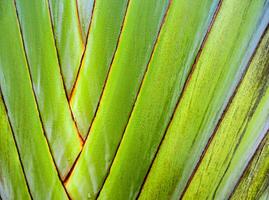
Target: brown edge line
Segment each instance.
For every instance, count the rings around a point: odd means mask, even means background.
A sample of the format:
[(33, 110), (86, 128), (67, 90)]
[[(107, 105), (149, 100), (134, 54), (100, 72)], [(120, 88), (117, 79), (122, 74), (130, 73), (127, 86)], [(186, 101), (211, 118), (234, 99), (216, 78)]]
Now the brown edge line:
[(53, 19), (52, 14), (51, 6), (49, 2), (51, 0), (47, 0), (47, 2), (46, 2), (48, 7), (50, 23), (50, 27), (53, 37), (53, 41), (56, 52), (57, 58), (58, 67), (59, 69), (62, 82), (65, 92), (66, 97), (67, 95), (67, 91), (66, 87), (64, 83), (63, 73), (62, 70), (62, 66), (60, 58), (59, 51), (56, 40), (55, 35), (55, 31)]
[(78, 0), (75, 0), (76, 12), (78, 23), (81, 40), (84, 48), (85, 50), (85, 44), (83, 40), (82, 31), (82, 26), (79, 12), (78, 5)]
[(65, 92), (64, 92), (65, 94), (68, 106), (71, 116), (73, 122), (77, 131), (78, 139), (80, 140), (80, 144), (82, 148), (84, 142), (80, 132), (78, 128), (77, 124), (74, 118), (74, 116), (69, 103), (68, 101), (68, 97), (67, 90), (65, 85), (63, 76), (62, 67), (59, 54), (59, 50), (56, 43), (55, 32), (55, 31), (52, 18), (52, 13), (50, 5), (49, 0), (47, 0), (47, 4), (49, 12), (49, 15), (51, 26), (50, 25), (52, 33), (54, 42), (54, 46), (56, 51), (58, 66), (60, 74), (62, 84)]
[(183, 86), (183, 88), (181, 92), (181, 94), (175, 106), (174, 112), (173, 112), (167, 125), (166, 129), (158, 147), (154, 156), (151, 163), (146, 175), (144, 178), (143, 184), (141, 185), (140, 190), (137, 197), (137, 200), (140, 195), (147, 179), (150, 171), (153, 165), (155, 158), (156, 158), (159, 151), (164, 140), (166, 133), (167, 132), (172, 121), (176, 112), (177, 108), (179, 105), (184, 95), (184, 93), (191, 79), (197, 63), (199, 59), (205, 44), (208, 38), (208, 36), (214, 23), (219, 10), (222, 2), (222, 0), (220, 0), (218, 4), (214, 14), (210, 23), (207, 31), (205, 34), (204, 38), (198, 51), (195, 59), (190, 71), (188, 75), (188, 77)]
[[(245, 174), (248, 168), (251, 164), (256, 155), (256, 154), (262, 146), (262, 149), (265, 144), (262, 143), (265, 143), (267, 139), (266, 138), (269, 133), (269, 129), (268, 129), (265, 134), (263, 138), (262, 138), (260, 143), (256, 149), (252, 157), (248, 162), (240, 177), (237, 182), (228, 198), (228, 199), (232, 199), (231, 198), (239, 185)], [(264, 31), (256, 48), (254, 53), (252, 54), (255, 54), (266, 33), (269, 29), (269, 25), (267, 25), (266, 29)], [(254, 58), (254, 55), (253, 56)]]
[[(84, 59), (87, 48), (88, 41), (90, 33), (92, 22), (94, 14), (96, 4), (96, 0), (93, 0), (93, 4), (91, 16), (89, 26), (87, 31), (87, 35), (85, 40), (85, 44), (83, 52), (81, 56), (79, 67), (77, 72), (76, 77), (74, 81), (73, 86), (70, 93), (70, 96), (68, 97), (69, 103), (69, 105), (71, 101), (76, 87), (79, 79), (80, 73), (82, 68), (82, 64)], [(78, 10), (78, 7), (77, 8)], [(79, 13), (78, 14), (79, 16)]]
[(248, 70), (249, 66), (252, 61), (255, 54), (264, 36), (265, 35), (268, 28), (268, 25), (267, 27), (263, 32), (263, 33), (252, 54), (248, 61), (244, 70), (243, 71), (239, 81), (237, 84), (236, 88), (234, 89), (233, 93), (229, 99), (227, 104), (221, 115), (220, 119), (218, 121), (216, 126), (207, 143), (196, 165), (191, 175), (188, 180), (186, 185), (180, 197), (181, 200), (184, 196), (191, 182), (201, 163), (209, 147), (215, 136), (220, 125), (224, 118), (226, 113), (229, 109), (230, 106), (233, 101), (234, 97), (236, 94), (244, 78), (246, 73)]
[[(33, 199), (30, 188), (28, 181), (26, 177), (26, 175), (24, 167), (21, 156), (19, 150), (19, 149), (15, 136), (13, 128), (11, 123), (10, 116), (9, 117), (7, 106), (5, 102), (4, 97), (2, 94), (1, 85), (0, 88), (0, 100), (2, 96), (2, 100), (6, 114), (6, 115), (10, 129), (12, 134), (13, 140), (15, 144), (16, 150), (19, 160), (21, 169), (22, 169), (23, 175), (26, 185), (27, 189), (31, 199)], [(1, 195), (0, 198), (1, 200)]]
[(262, 151), (261, 147), (262, 148), (263, 148), (267, 140), (268, 140), (267, 137), (269, 133), (269, 129), (268, 129), (265, 134), (261, 140), (259, 144), (249, 161), (248, 161), (246, 166), (245, 167), (245, 168), (240, 176), (233, 189), (228, 198), (228, 199), (232, 199), (231, 198), (234, 194), (234, 193), (238, 187), (246, 172), (249, 168), (258, 152), (259, 152), (260, 148), (261, 150)]
[(199, 59), (205, 44), (208, 38), (208, 36), (214, 23), (219, 10), (222, 2), (222, 0), (220, 0), (218, 4), (214, 14), (210, 23), (207, 31), (205, 35), (201, 45), (199, 49), (193, 64), (190, 71), (188, 75), (188, 77), (184, 84), (181, 94), (178, 100), (173, 113), (172, 114), (168, 123), (166, 129), (159, 145), (157, 149), (154, 157), (149, 168), (145, 177), (142, 185), (138, 194), (138, 198), (141, 193), (145, 183), (148, 177), (150, 171), (154, 162), (155, 158), (156, 158), (159, 151), (164, 140), (166, 133), (167, 132), (172, 121), (176, 112), (177, 108), (179, 105), (184, 95), (184, 93), (191, 79), (197, 63)]
[(27, 55), (24, 41), (23, 36), (21, 25), (19, 18), (19, 15), (17, 7), (16, 0), (14, 0), (15, 10), (16, 8), (17, 21), (19, 26), (21, 38), (21, 41), (23, 46), (24, 54), (27, 65), (28, 72), (31, 84), (30, 83), (32, 91), (35, 100), (35, 104), (36, 110), (37, 110), (41, 125), (44, 137), (45, 137), (45, 141), (48, 147), (49, 152), (51, 156), (53, 164), (54, 164), (53, 166), (55, 167), (59, 180), (61, 183), (62, 187), (63, 187), (66, 194), (69, 199), (71, 199), (62, 181), (61, 180), (61, 176), (56, 164), (51, 148), (48, 142), (48, 139), (46, 135), (44, 126), (43, 121), (41, 117), (40, 111), (39, 108), (37, 101), (37, 97), (34, 91), (34, 89), (32, 77), (29, 63)]
[(159, 144), (155, 154), (150, 165), (148, 170), (145, 176), (142, 184), (138, 193), (137, 198), (138, 199), (141, 193), (147, 179), (150, 171), (153, 165), (155, 159), (160, 149), (165, 137), (166, 133), (167, 132), (178, 107), (184, 95), (184, 93), (191, 79), (197, 63), (199, 59), (205, 44), (208, 38), (208, 36), (214, 23), (219, 10), (222, 2), (222, 0), (220, 0), (217, 6), (214, 14), (210, 23), (203, 39), (200, 47), (197, 53), (196, 57), (188, 75), (187, 79), (184, 84), (182, 89), (181, 94), (175, 106), (174, 112), (172, 114), (164, 132), (164, 134)]
[(169, 0), (167, 7), (160, 25), (156, 38), (153, 45), (152, 50), (150, 55), (149, 60), (146, 66), (145, 72), (144, 73), (136, 95), (135, 99), (128, 117), (128, 120), (124, 128), (123, 133), (120, 140), (119, 144), (117, 146), (115, 154), (113, 160), (112, 160), (105, 178), (104, 179), (101, 187), (97, 194), (96, 198), (98, 198), (103, 188), (107, 178), (109, 176), (110, 172), (112, 166), (119, 148), (123, 138), (124, 134), (126, 130), (131, 117), (133, 111), (135, 107), (136, 101), (138, 97), (140, 92), (148, 70), (149, 66), (158, 43), (161, 31), (164, 24), (166, 20), (167, 16), (169, 10), (173, 0)]
[[(118, 46), (120, 39), (121, 35), (125, 20), (127, 12), (129, 5), (129, 4), (131, 0), (128, 0), (128, 4), (127, 2), (125, 13), (122, 21), (123, 21), (121, 25), (121, 29), (120, 30), (119, 35), (115, 49), (113, 55), (109, 68), (106, 78), (104, 82), (100, 97), (96, 108), (95, 111), (93, 118), (88, 129), (86, 137), (84, 141), (84, 145), (85, 144), (89, 135), (89, 133), (95, 118), (98, 110), (99, 108), (100, 102), (102, 98), (105, 88), (105, 86), (107, 82), (111, 69), (111, 67), (113, 63), (116, 52), (118, 48)], [(83, 145), (83, 147), (75, 162), (74, 163), (64, 181), (64, 183), (68, 183), (67, 182), (73, 171), (78, 161), (82, 151), (83, 151), (84, 147)]]
[(67, 175), (63, 181), (63, 182), (66, 187), (67, 182), (69, 179), (72, 173), (73, 172), (76, 165), (81, 155), (82, 151), (83, 150), (81, 150), (78, 155), (73, 164), (71, 167), (71, 169), (69, 171)]
[(86, 141), (88, 137), (90, 131), (95, 118), (99, 108), (101, 100), (103, 96), (103, 94), (105, 90), (106, 84), (110, 75), (112, 66), (114, 61), (115, 56), (118, 49), (118, 46), (120, 42), (120, 40), (122, 36), (122, 31), (124, 26), (125, 20), (127, 13), (127, 9), (128, 11), (129, 4), (131, 0), (126, 0), (128, 1), (126, 7), (125, 14), (124, 14), (120, 30), (116, 46), (114, 51), (113, 54), (106, 77), (105, 81), (104, 81), (100, 97), (96, 108), (95, 111), (93, 118), (90, 123), (90, 125), (87, 131), (87, 134), (85, 140)]

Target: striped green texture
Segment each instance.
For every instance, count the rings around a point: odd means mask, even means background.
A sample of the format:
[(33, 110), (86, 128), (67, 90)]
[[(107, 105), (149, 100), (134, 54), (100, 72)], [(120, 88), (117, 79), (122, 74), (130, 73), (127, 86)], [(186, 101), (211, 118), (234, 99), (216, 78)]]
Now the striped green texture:
[(269, 185), (267, 188), (263, 193), (259, 199), (260, 200), (268, 200), (269, 196)]
[(224, 116), (209, 146), (206, 150), (206, 152), (185, 193), (182, 199), (203, 199), (207, 198), (211, 199), (228, 198), (241, 174), (259, 144), (269, 128), (269, 56), (269, 30), (261, 42), (246, 74)]
[(250, 164), (241, 178), (238, 185), (232, 195), (231, 199), (235, 200), (238, 199), (259, 199), (266, 190), (266, 187), (268, 187), (269, 178), (268, 174), (269, 170), (269, 132), (267, 132), (267, 136), (264, 139), (259, 148), (255, 153), (255, 155), (252, 160)]
[(21, 198), (26, 200), (31, 198), (28, 190), (26, 181), (23, 172), (16, 146), (13, 136), (12, 130), (9, 123), (6, 111), (4, 106), (3, 101), (1, 94), (0, 95), (0, 139), (1, 137), (0, 144), (0, 153), (1, 151), (0, 158), (1, 162), (0, 175), (0, 194), (3, 199), (17, 199)]
[[(140, 0), (136, 1), (131, 1), (128, 7), (123, 27), (123, 31), (119, 39), (120, 43), (114, 58), (108, 78), (96, 116), (91, 127), (87, 141), (70, 178), (67, 182), (67, 189), (73, 199), (82, 199), (86, 191), (88, 198), (95, 199), (107, 175), (123, 133), (135, 100), (138, 90), (149, 60), (164, 15), (168, 5), (168, 0), (147, 0), (149, 1)], [(133, 57), (127, 56), (132, 53)]]
[[(45, 131), (47, 137), (57, 166), (63, 179), (67, 174), (80, 151), (81, 147), (81, 141), (71, 114), (66, 96), (58, 62), (57, 56), (49, 14), (48, 3), (46, 0), (40, 0), (31, 2), (27, 0), (16, 0), (18, 11), (18, 15), (22, 31), (22, 37), (25, 45), (26, 55), (29, 65), (31, 75), (31, 79), (36, 97), (38, 106)], [(16, 70), (15, 67), (9, 70)], [(29, 105), (30, 103), (24, 104)], [(34, 18), (37, 20), (32, 20)]]
[[(255, 47), (265, 26), (264, 21), (268, 19), (263, 16), (266, 9), (263, 5), (266, 1), (251, 1), (223, 0), (218, 14), (210, 32), (206, 43), (197, 62), (193, 72), (188, 80), (186, 88), (176, 110), (173, 118), (146, 180), (142, 191), (140, 199), (147, 199), (152, 196), (156, 199), (164, 199), (168, 198), (177, 199), (181, 194), (213, 131), (238, 82)], [(255, 31), (261, 29), (262, 31)]]
[(95, 0), (76, 0), (78, 13), (79, 18), (80, 22), (82, 38), (84, 43), (86, 42), (87, 35), (89, 28), (90, 23), (92, 15), (93, 7)]
[(2, 0), (0, 6), (0, 200), (87, 199), (130, 200), (134, 199), (159, 200), (173, 199), (264, 200), (269, 199), (269, 162), (268, 157), (269, 117), (269, 0), (64, 0)]
[[(18, 22), (16, 16), (15, 6), (13, 1), (5, 1), (0, 3), (0, 8), (1, 14), (0, 21), (0, 25), (5, 31), (0, 31), (0, 42), (1, 46), (0, 51), (0, 83), (4, 101), (5, 101), (10, 121), (18, 147), (18, 151), (20, 155), (28, 184), (29, 184), (31, 194), (34, 199), (44, 199), (48, 198), (61, 199), (68, 199), (60, 180), (49, 149), (41, 124), (34, 96), (29, 73)], [(18, 110), (24, 111), (19, 113)], [(19, 188), (16, 189), (23, 190)]]
[[(185, 1), (173, 1), (170, 6), (155, 49), (133, 111), (129, 121), (116, 157), (108, 177), (100, 194), (100, 198), (109, 199), (110, 195), (118, 199), (134, 199), (137, 195), (142, 184), (144, 178), (167, 126), (174, 110), (185, 81), (192, 65), (194, 61), (217, 5), (218, 1), (207, 0), (203, 2), (194, 0), (191, 4)], [(119, 185), (123, 186), (121, 188), (117, 187)]]
[(75, 1), (65, 0), (49, 0), (51, 19), (53, 23), (53, 28), (55, 39), (57, 49), (59, 58), (58, 59), (61, 69), (66, 91), (66, 92), (69, 97), (74, 84), (80, 66), (80, 62), (84, 48), (82, 37), (81, 29)]
[(88, 133), (90, 125), (94, 117), (106, 78), (117, 46), (123, 20), (125, 14), (128, 1), (124, 0), (110, 1), (112, 0), (103, 0), (101, 1), (96, 1), (94, 8), (92, 19), (86, 46), (85, 54), (82, 61), (81, 69), (77, 78), (77, 82), (73, 89), (72, 95), (70, 100), (70, 104), (81, 135), (85, 139)]

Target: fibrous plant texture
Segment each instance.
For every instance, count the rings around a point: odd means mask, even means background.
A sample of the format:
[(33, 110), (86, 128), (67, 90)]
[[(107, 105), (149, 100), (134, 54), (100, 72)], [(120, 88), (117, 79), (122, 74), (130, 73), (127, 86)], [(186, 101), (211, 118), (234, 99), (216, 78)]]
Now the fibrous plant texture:
[(40, 200), (47, 199), (60, 200), (64, 199), (153, 200), (166, 200), (173, 199), (196, 200), (214, 199), (219, 200), (269, 199), (269, 0), (59, 0), (0, 0), (0, 199), (33, 199)]

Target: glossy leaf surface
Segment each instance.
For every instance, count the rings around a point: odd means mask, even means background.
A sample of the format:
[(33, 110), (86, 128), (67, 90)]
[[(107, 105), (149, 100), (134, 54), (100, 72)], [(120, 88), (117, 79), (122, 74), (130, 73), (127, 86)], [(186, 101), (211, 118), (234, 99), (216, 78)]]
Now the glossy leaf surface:
[(66, 176), (79, 153), (81, 148), (81, 142), (67, 101), (59, 66), (57, 58), (57, 54), (55, 46), (50, 18), (48, 4), (47, 0), (38, 0), (33, 2), (26, 0), (16, 0), (19, 19), (22, 31), (22, 36), (25, 47), (26, 55), (27, 59), (28, 59), (32, 82), (46, 136), (47, 136), (56, 164), (60, 172), (62, 179)]
[[(116, 157), (107, 180), (101, 193), (100, 198), (107, 198), (112, 195), (118, 199), (135, 198), (143, 182), (145, 176), (159, 144), (171, 117), (189, 72), (193, 64), (198, 51), (209, 25), (218, 3), (218, 1), (213, 1), (209, 0), (203, 2), (199, 1), (195, 1), (191, 4), (185, 1), (173, 1), (170, 6), (155, 49), (139, 94)], [(121, 189), (116, 185), (122, 185)]]
[(93, 5), (94, 7), (94, 1), (96, 0), (76, 0), (77, 4), (78, 13), (80, 21), (82, 36), (84, 43), (86, 42), (86, 39), (89, 28), (90, 23), (92, 15)]
[(5, 31), (0, 31), (0, 42), (1, 46), (0, 51), (0, 83), (4, 101), (5, 101), (10, 121), (18, 147), (18, 151), (20, 155), (25, 172), (26, 178), (29, 185), (32, 196), (35, 199), (44, 199), (48, 198), (63, 199), (67, 199), (67, 196), (58, 175), (42, 128), (33, 92), (29, 73), (26, 58), (24, 52), (23, 45), (16, 14), (15, 6), (13, 1), (5, 1), (0, 3), (0, 11), (2, 17), (0, 19), (0, 25)]
[(79, 19), (77, 11), (76, 2), (75, 0), (49, 0), (50, 5), (50, 9), (51, 19), (53, 23), (53, 28), (58, 55), (59, 56), (58, 61), (60, 65), (64, 82), (67, 95), (70, 96), (71, 91), (74, 83), (80, 66), (80, 62), (84, 48), (81, 32), (81, 28), (79, 23)]
[(18, 198), (27, 199), (31, 199), (28, 189), (24, 174), (19, 157), (11, 128), (8, 119), (6, 111), (3, 102), (1, 94), (0, 95), (0, 150), (1, 154), (0, 155), (1, 164), (0, 173), (0, 196), (4, 199), (20, 199)]
[(202, 160), (184, 195), (182, 199), (190, 199), (195, 198), (202, 199), (209, 198), (211, 199), (228, 198), (240, 177), (242, 172), (253, 155), (259, 144), (269, 128), (269, 56), (269, 48), (268, 44), (269, 40), (269, 31), (262, 41), (252, 61), (246, 74), (235, 95), (216, 132), (206, 151)]
[[(137, 93), (149, 60), (166, 10), (168, 5), (168, 0), (151, 0), (147, 1), (141, 0), (136, 1), (131, 1), (129, 5), (123, 27), (122, 33), (119, 40), (120, 42), (112, 64), (111, 69), (97, 113), (90, 130), (89, 136), (79, 159), (71, 176), (67, 183), (67, 189), (73, 198), (81, 199), (86, 192), (89, 198), (94, 199), (100, 190), (107, 175), (123, 133), (134, 103), (135, 102)], [(127, 56), (130, 54), (134, 55), (131, 57)], [(78, 186), (82, 183), (82, 187)]]
[[(215, 128), (219, 119), (243, 73), (252, 54), (268, 21), (267, 17), (263, 17), (266, 10), (264, 6), (265, 1), (250, 1), (224, 0), (221, 5), (219, 12), (209, 34), (208, 39), (203, 49), (181, 99), (178, 105), (171, 123), (168, 129), (159, 151), (147, 177), (146, 181), (141, 194), (141, 199), (146, 199), (153, 196), (157, 199), (163, 199), (168, 198), (177, 199), (181, 194), (204, 149), (207, 142)], [(160, 189), (161, 184), (164, 188)]]
[(268, 179), (269, 83), (269, 0), (70, 0), (2, 0), (0, 6), (0, 199), (60, 199), (105, 199), (112, 200), (147, 199), (151, 200), (182, 199), (215, 199), (219, 200), (238, 199), (269, 199)]
[(231, 199), (235, 200), (236, 199), (259, 199), (259, 197), (262, 197), (268, 186), (269, 179), (268, 175), (269, 171), (269, 132), (267, 132), (267, 136), (264, 139), (259, 148), (256, 152), (255, 155), (250, 164), (241, 178), (238, 185), (232, 195)]
[(86, 51), (82, 61), (81, 69), (77, 78), (76, 86), (74, 86), (71, 98), (70, 103), (74, 116), (83, 139), (85, 139), (88, 133), (90, 125), (94, 117), (105, 82), (118, 43), (118, 39), (121, 31), (121, 28), (127, 7), (128, 0), (118, 0), (116, 1), (106, 0), (97, 1), (93, 9), (94, 9), (86, 47)]

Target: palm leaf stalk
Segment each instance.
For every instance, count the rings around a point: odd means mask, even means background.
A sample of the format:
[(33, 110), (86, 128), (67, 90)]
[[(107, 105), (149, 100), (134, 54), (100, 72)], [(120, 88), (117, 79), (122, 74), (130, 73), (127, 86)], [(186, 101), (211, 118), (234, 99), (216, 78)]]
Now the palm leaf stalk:
[[(268, 56), (269, 50), (268, 46), (264, 46), (269, 43), (269, 32), (266, 33), (250, 65), (246, 74), (235, 95), (218, 128), (215, 136), (210, 143), (202, 160), (199, 164), (194, 176), (191, 178), (190, 183), (186, 191), (183, 199), (187, 199), (196, 194), (202, 197), (204, 193), (210, 198), (220, 198), (225, 194), (229, 195), (236, 182), (240, 176), (240, 172), (244, 169), (250, 158), (260, 142), (264, 138), (269, 127), (269, 106), (268, 102), (269, 86), (269, 72), (269, 61)], [(203, 190), (208, 190), (213, 192), (206, 192)], [(206, 185), (198, 184), (201, 182)], [(213, 171), (211, 167), (215, 168)]]
[[(40, 113), (37, 106), (37, 101), (35, 97), (24, 48), (22, 36), (20, 31), (18, 18), (17, 18), (15, 5), (13, 1), (4, 1), (0, 3), (1, 9), (1, 16), (0, 25), (6, 31), (1, 31), (0, 44), (1, 44), (0, 53), (1, 66), (0, 73), (0, 82), (3, 99), (7, 108), (7, 113), (9, 117), (9, 122), (14, 132), (14, 137), (17, 144), (17, 150), (22, 162), (21, 168), (23, 168), (25, 172), (25, 176), (27, 180), (31, 194), (34, 199), (45, 199), (51, 197), (61, 199), (67, 199), (67, 195), (60, 179), (59, 172), (56, 168), (55, 163), (46, 138)], [(15, 184), (8, 190), (6, 195), (1, 188), (1, 196), (9, 196), (8, 193), (17, 193), (19, 189)], [(1, 180), (8, 178), (10, 176), (1, 175)], [(73, 152), (76, 148), (74, 146), (67, 151)], [(1, 151), (1, 162), (4, 155)], [(21, 109), (21, 113), (17, 111)], [(69, 157), (72, 156), (70, 152)]]
[(92, 120), (95, 116), (101, 94), (109, 72), (111, 63), (115, 55), (115, 53), (119, 40), (122, 25), (127, 8), (128, 2), (127, 0), (120, 0), (115, 3), (114, 1), (95, 1), (93, 13), (91, 20), (91, 26), (88, 31), (88, 38), (85, 45), (86, 45), (84, 54), (82, 58), (80, 70), (77, 76), (76, 84), (74, 86), (71, 93), (70, 102), (71, 107), (80, 132), (84, 140), (87, 137)]
[[(230, 98), (233, 94), (236, 86), (239, 82), (245, 70), (253, 52), (259, 41), (255, 39), (260, 37), (265, 28), (263, 21), (264, 12), (263, 2), (252, 2), (249, 4), (245, 1), (239, 4), (238, 1), (223, 1), (215, 22), (213, 25), (202, 53), (188, 82), (188, 85), (179, 103), (174, 116), (169, 126), (165, 137), (160, 148), (145, 184), (145, 193), (156, 190), (161, 181), (170, 186), (170, 190), (166, 188), (162, 194), (164, 198), (173, 193), (177, 196), (181, 194), (205, 147), (207, 142), (212, 134)], [(256, 8), (260, 16), (252, 15)], [(244, 4), (247, 9), (242, 9)], [(260, 34), (257, 38), (254, 34)], [(226, 29), (225, 25), (231, 27)], [(240, 51), (245, 48), (244, 52)], [(260, 27), (261, 31), (257, 31)]]
[(263, 194), (267, 192), (269, 192), (267, 187), (268, 187), (268, 167), (269, 163), (268, 159), (269, 149), (269, 140), (268, 142), (269, 137), (268, 132), (260, 144), (254, 155), (251, 160), (248, 164), (249, 164), (245, 171), (240, 178), (237, 184), (238, 185), (232, 193), (231, 192), (232, 198), (230, 199), (257, 199), (262, 198)]
[(76, 10), (77, 8), (77, 14), (79, 18), (79, 20), (81, 27), (81, 33), (84, 44), (85, 44), (91, 20), (94, 3), (96, 1), (92, 0), (77, 0), (75, 1), (77, 5)]
[(234, 199), (269, 199), (269, 161), (268, 157), (269, 119), (269, 0), (119, 0), (115, 1), (109, 0), (11, 0), (0, 1), (0, 199), (94, 199), (124, 200), (131, 199), (163, 200), (170, 199)]

